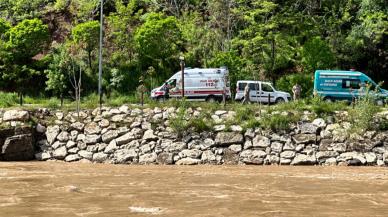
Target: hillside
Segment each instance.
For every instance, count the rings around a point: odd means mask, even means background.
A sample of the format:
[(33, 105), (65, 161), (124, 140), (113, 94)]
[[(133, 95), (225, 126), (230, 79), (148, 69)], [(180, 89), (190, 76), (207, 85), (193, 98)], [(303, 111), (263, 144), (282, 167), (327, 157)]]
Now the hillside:
[[(388, 80), (387, 66), (388, 60), (388, 7), (384, 0), (310, 0), (306, 1), (296, 0), (206, 0), (107, 0), (104, 5), (104, 41), (103, 86), (105, 94), (123, 93), (127, 94), (136, 90), (140, 78), (143, 78), (148, 89), (156, 86), (179, 69), (179, 56), (184, 55), (188, 67), (215, 67), (226, 66), (230, 69), (232, 85), (239, 79), (261, 79), (275, 81), (291, 75), (302, 81), (311, 82), (311, 77), (315, 69), (346, 69), (355, 68), (366, 73), (376, 81)], [(82, 94), (95, 93), (97, 89), (99, 18), (99, 0), (0, 0), (0, 91), (9, 91), (32, 95), (65, 97), (70, 98), (74, 93), (72, 85), (82, 74)]]

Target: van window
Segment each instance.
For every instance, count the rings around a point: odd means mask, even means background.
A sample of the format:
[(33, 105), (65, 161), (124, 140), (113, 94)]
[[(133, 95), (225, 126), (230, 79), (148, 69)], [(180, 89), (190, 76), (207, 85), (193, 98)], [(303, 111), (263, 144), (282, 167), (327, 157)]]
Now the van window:
[(267, 92), (273, 92), (273, 89), (270, 85), (262, 83), (262, 91)]
[(247, 83), (239, 83), (238, 88), (239, 91), (244, 91), (246, 84)]
[(349, 88), (356, 89), (360, 89), (361, 85), (361, 81), (358, 79), (343, 79), (342, 84), (342, 88)]

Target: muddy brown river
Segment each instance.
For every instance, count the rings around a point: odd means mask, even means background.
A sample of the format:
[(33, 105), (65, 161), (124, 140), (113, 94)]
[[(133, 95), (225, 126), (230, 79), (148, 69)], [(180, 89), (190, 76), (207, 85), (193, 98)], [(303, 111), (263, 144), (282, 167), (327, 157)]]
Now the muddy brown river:
[(299, 216), (388, 216), (388, 169), (375, 167), (330, 167), (240, 166), (139, 166), (75, 163), (41, 162), (15, 163), (11, 162), (0, 162), (0, 216), (31, 216), (35, 217), (50, 216), (135, 216), (212, 217), (231, 216), (235, 217), (262, 216)]

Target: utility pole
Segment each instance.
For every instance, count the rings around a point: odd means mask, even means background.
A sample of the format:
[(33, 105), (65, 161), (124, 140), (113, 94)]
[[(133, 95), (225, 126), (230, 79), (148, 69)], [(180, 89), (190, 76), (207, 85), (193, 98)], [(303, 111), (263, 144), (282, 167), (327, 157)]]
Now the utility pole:
[(99, 74), (98, 87), (99, 101), (100, 111), (100, 115), (102, 112), (102, 57), (103, 39), (103, 0), (101, 0), (100, 7), (100, 25), (99, 50)]
[(182, 55), (179, 59), (180, 59), (181, 71), (181, 76), (182, 88), (181, 88), (182, 90), (181, 95), (183, 101), (185, 95), (184, 94), (184, 70), (185, 65), (184, 58)]

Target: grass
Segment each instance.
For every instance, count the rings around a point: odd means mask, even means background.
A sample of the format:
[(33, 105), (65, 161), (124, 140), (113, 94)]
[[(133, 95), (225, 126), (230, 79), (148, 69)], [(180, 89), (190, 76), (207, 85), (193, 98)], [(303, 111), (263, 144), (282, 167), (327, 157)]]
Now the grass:
[[(303, 114), (304, 111), (309, 111), (313, 113), (313, 117), (324, 117), (330, 115), (334, 115), (336, 111), (348, 111), (349, 115), (344, 119), (352, 123), (352, 132), (363, 132), (366, 130), (377, 128), (382, 129), (388, 129), (388, 123), (374, 124), (374, 115), (382, 108), (375, 105), (372, 99), (365, 98), (358, 100), (353, 107), (344, 102), (336, 102), (332, 103), (326, 102), (319, 98), (312, 98), (289, 102), (271, 106), (254, 104), (242, 105), (236, 102), (228, 102), (225, 106), (221, 103), (191, 102), (174, 99), (171, 99), (165, 102), (158, 102), (145, 97), (144, 107), (154, 108), (155, 107), (170, 107), (181, 108), (176, 117), (170, 119), (170, 126), (174, 131), (182, 134), (186, 131), (191, 130), (199, 132), (211, 130), (214, 125), (211, 115), (218, 110), (236, 111), (236, 116), (232, 119), (228, 120), (224, 123), (229, 130), (231, 125), (240, 125), (244, 131), (249, 128), (255, 128), (259, 127), (274, 130), (288, 130), (291, 124), (297, 122)], [(24, 101), (25, 105), (21, 107), (17, 104), (19, 99), (16, 93), (8, 93), (0, 92), (0, 108), (19, 108), (31, 110), (42, 107), (67, 111), (75, 110), (76, 106), (75, 100), (65, 99), (63, 107), (60, 107), (60, 100), (54, 97), (50, 98), (35, 97), (25, 96)], [(104, 106), (118, 107), (124, 104), (129, 104), (132, 106), (139, 107), (139, 97), (133, 94), (125, 95), (113, 94), (108, 98), (103, 96), (103, 102)], [(97, 94), (92, 94), (81, 98), (81, 109), (93, 109), (99, 106), (99, 98)], [(201, 116), (186, 120), (184, 110), (190, 107), (202, 109)], [(285, 116), (280, 113), (285, 112), (292, 115)], [(260, 110), (264, 111), (261, 115)]]
[(8, 93), (0, 92), (0, 108), (4, 108), (11, 107), (17, 105), (18, 101), (18, 97), (16, 93)]

